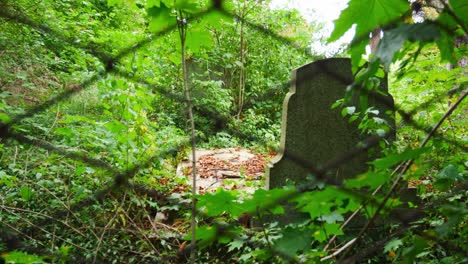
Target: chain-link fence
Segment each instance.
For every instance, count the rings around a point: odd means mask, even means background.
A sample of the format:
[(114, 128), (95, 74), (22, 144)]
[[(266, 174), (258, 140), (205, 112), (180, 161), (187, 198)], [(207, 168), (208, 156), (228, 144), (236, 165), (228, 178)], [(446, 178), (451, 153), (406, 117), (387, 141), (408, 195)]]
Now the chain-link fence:
[[(78, 84), (43, 102), (29, 108), (26, 112), (14, 115), (9, 121), (2, 124), (0, 130), (0, 138), (4, 148), (9, 148), (13, 141), (60, 155), (106, 172), (113, 178), (100, 189), (76, 202), (65, 205), (61, 208), (44, 212), (18, 207), (13, 208), (2, 199), (0, 239), (5, 244), (8, 251), (21, 250), (29, 253), (47, 256), (57, 254), (40, 243), (24, 243), (29, 240), (34, 241), (34, 233), (47, 234), (49, 238), (59, 240), (78, 249), (87, 247), (90, 245), (80, 245), (56, 235), (51, 228), (51, 223), (65, 226), (72, 230), (77, 228), (68, 222), (68, 218), (78, 218), (80, 213), (108, 199), (113, 199), (118, 196), (125, 196), (125, 190), (131, 190), (143, 197), (159, 197), (164, 195), (142, 184), (137, 184), (130, 180), (141, 171), (149, 167), (155, 160), (177, 151), (191, 142), (185, 141), (179, 145), (158, 152), (158, 154), (136, 164), (127, 164), (127, 168), (123, 170), (101, 159), (89, 157), (88, 153), (72, 151), (65, 146), (59, 146), (29, 135), (27, 131), (20, 131), (14, 128), (23, 121), (49, 109), (83, 91), (111, 74), (146, 87), (161, 96), (183, 104), (187, 101), (181, 94), (167, 88), (155, 85), (117, 66), (128, 55), (150, 44), (156, 39), (176, 29), (176, 24), (160, 32), (154, 34), (131, 46), (122, 49), (113, 55), (106, 52), (97, 45), (84, 45), (75, 41), (72, 36), (74, 32), (60, 32), (42, 23), (38, 23), (19, 10), (5, 6), (0, 12), (1, 22), (27, 26), (43, 35), (59, 40), (56, 45), (66, 44), (87, 53), (105, 65), (104, 69), (96, 70), (94, 74), (84, 79)], [(284, 157), (305, 168), (316, 177), (300, 186), (294, 191), (273, 199), (260, 207), (259, 210), (268, 211), (277, 205), (299, 196), (305, 192), (314, 190), (319, 182), (328, 184), (326, 175), (329, 170), (341, 164), (349, 162), (358, 154), (378, 145), (380, 141), (393, 133), (388, 133), (386, 137), (373, 136), (364, 140), (364, 147), (359, 147), (340, 154), (325, 164), (316, 164), (310, 160), (304, 160), (289, 153)], [(437, 132), (440, 125), (457, 107), (466, 96), (465, 90), (435, 126), (428, 128), (415, 120), (416, 115), (450, 95), (448, 93), (434, 97), (408, 111), (395, 107), (395, 112), (402, 117), (402, 123), (397, 125), (397, 129), (402, 126), (409, 126), (428, 134), (427, 140), (437, 134), (438, 139), (462, 149), (464, 148), (464, 143)], [(365, 222), (352, 243), (360, 239), (369, 232), (369, 228), (385, 206), (387, 200), (399, 194), (406, 186), (400, 182), (404, 175), (411, 165), (411, 161), (407, 161), (395, 170), (395, 179), (392, 186), (387, 189), (381, 200), (376, 200), (360, 192), (338, 185), (340, 191), (363, 199), (377, 208), (375, 214)], [(266, 35), (271, 36), (285, 45), (294, 47), (293, 42), (260, 25), (255, 24), (224, 9), (220, 1), (214, 1), (212, 8), (193, 15), (189, 19), (202, 19), (212, 12), (218, 12), (225, 16), (241, 21), (250, 28)], [(385, 245), (391, 238), (402, 234), (411, 227), (402, 219), (394, 219), (402, 222), (401, 227), (386, 239), (380, 240), (358, 252), (347, 256), (343, 261), (355, 262), (364, 257), (371, 255)], [(150, 262), (169, 262), (184, 261), (185, 251), (190, 251), (190, 246), (182, 247), (178, 256), (167, 256), (158, 250), (153, 241), (141, 230), (141, 239), (153, 249), (153, 256), (139, 256)], [(238, 240), (238, 234), (232, 235), (231, 228), (238, 224), (214, 220), (211, 224), (217, 228), (214, 240), (221, 237), (230, 237)], [(196, 106), (195, 115), (202, 116), (218, 122), (226, 123), (222, 115), (205, 106)], [(18, 214), (20, 213), (36, 215), (34, 220), (22, 219), (22, 224), (8, 222), (7, 214)], [(240, 138), (261, 142), (265, 139), (225, 127), (227, 132)], [(291, 83), (301, 80), (293, 80), (275, 89), (265, 91), (258, 99), (267, 98), (279, 91), (285, 91)], [(283, 257), (286, 261), (295, 262), (300, 261), (267, 246), (265, 250)], [(80, 262), (107, 262), (96, 257), (96, 252), (94, 259), (75, 258)], [(385, 97), (373, 94), (374, 99), (384, 104), (389, 104)], [(241, 238), (244, 244), (256, 246), (255, 241), (251, 238)], [(423, 205), (424, 209), (437, 206), (437, 202), (448, 197), (442, 197), (432, 203)], [(463, 250), (454, 245), (443, 245), (462, 253)], [(102, 241), (102, 236), (94, 234), (96, 240)], [(51, 44), (48, 48), (52, 50), (60, 47)], [(309, 51), (297, 48), (299, 52), (307, 53)], [(132, 218), (126, 214), (127, 222)], [(198, 216), (202, 219), (203, 215), (200, 211)], [(339, 80), (347, 85), (346, 80)], [(436, 238), (429, 238), (437, 243)], [(421, 144), (426, 145), (427, 139)], [(341, 78), (330, 73), (333, 77)], [(82, 233), (80, 229), (75, 232)]]

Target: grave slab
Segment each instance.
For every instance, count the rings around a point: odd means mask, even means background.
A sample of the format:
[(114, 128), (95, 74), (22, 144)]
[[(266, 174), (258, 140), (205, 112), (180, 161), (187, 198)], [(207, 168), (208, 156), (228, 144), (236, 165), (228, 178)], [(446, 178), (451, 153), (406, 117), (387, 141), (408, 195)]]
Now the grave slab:
[[(341, 185), (344, 179), (353, 177), (368, 170), (367, 162), (379, 156), (377, 148), (372, 155), (366, 151), (355, 151), (365, 143), (365, 137), (358, 127), (359, 121), (349, 123), (349, 118), (342, 117), (340, 109), (330, 109), (336, 101), (345, 97), (346, 90), (354, 81), (350, 59), (342, 58), (334, 58), (314, 62), (303, 66), (293, 71), (292, 76), (292, 84), (283, 104), (281, 140), (279, 154), (273, 158), (267, 168), (265, 189), (282, 188), (290, 184), (300, 186), (311, 181), (315, 169), (327, 168), (325, 175), (320, 175), (327, 184)], [(393, 98), (388, 93), (387, 78), (380, 79), (379, 94), (373, 93), (368, 94), (368, 105), (379, 111), (379, 117), (385, 120), (393, 130), (388, 139), (394, 139), (395, 123), (392, 113), (394, 106)], [(292, 209), (293, 205), (285, 203), (287, 214), (265, 220), (279, 221), (281, 225), (308, 218), (304, 215)], [(356, 106), (356, 111), (360, 111), (359, 94), (355, 94), (349, 105)], [(356, 226), (361, 227), (364, 221), (358, 220), (354, 222)], [(409, 190), (411, 199), (415, 197), (415, 190)], [(348, 154), (348, 159), (339, 161), (339, 157)], [(407, 196), (402, 200), (409, 200)]]
[[(338, 109), (331, 110), (331, 105), (338, 100), (344, 98), (347, 87), (353, 83), (353, 78), (350, 59), (342, 58), (332, 58), (311, 63), (294, 70), (292, 76), (292, 84), (283, 104), (281, 141), (279, 154), (273, 159), (267, 170), (266, 189), (280, 188), (291, 183), (302, 184), (310, 174), (310, 167), (320, 168), (339, 156), (354, 150), (364, 138), (358, 128), (358, 121), (349, 123), (347, 118), (343, 118)], [(345, 179), (367, 171), (368, 152), (355, 154), (351, 160), (341, 163), (327, 171), (326, 179), (328, 183), (339, 184)], [(369, 105), (374, 107), (380, 111), (382, 117), (394, 127), (394, 118), (382, 114), (393, 108), (393, 99), (390, 95), (376, 98), (369, 95)], [(388, 92), (387, 79), (381, 79), (380, 84), (380, 91)], [(352, 105), (359, 106), (359, 100), (356, 95), (352, 101)]]

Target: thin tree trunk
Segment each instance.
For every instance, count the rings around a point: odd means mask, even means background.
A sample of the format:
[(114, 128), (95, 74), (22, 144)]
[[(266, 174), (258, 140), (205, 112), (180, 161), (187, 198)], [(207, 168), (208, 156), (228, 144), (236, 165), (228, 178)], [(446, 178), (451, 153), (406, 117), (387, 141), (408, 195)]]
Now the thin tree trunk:
[(195, 132), (195, 127), (192, 107), (189, 89), (188, 90), (188, 85), (187, 68), (185, 54), (185, 42), (186, 38), (187, 22), (183, 13), (181, 10), (178, 14), (177, 21), (179, 33), (181, 44), (181, 56), (183, 71), (183, 80), (184, 92), (190, 121), (191, 133), (192, 157), (192, 209), (191, 230), (192, 234), (191, 239), (190, 263), (195, 263), (196, 243), (196, 213), (197, 215), (196, 206), (196, 189), (197, 191), (196, 176), (197, 172), (196, 165), (196, 155)]
[(373, 55), (376, 51), (379, 43), (381, 39), (381, 33), (382, 31), (380, 27), (378, 27), (374, 29), (371, 34), (370, 45), (371, 52)]
[[(238, 111), (236, 117), (238, 119), (240, 119), (241, 114), (243, 107), (244, 100), (245, 84), (245, 64), (244, 66), (245, 58), (245, 49), (244, 28), (244, 21), (240, 19), (240, 44), (239, 61), (241, 62), (239, 76), (238, 97), (237, 109)], [(243, 19), (245, 18), (246, 10), (246, 3), (244, 3), (242, 10), (241, 16), (239, 16)]]

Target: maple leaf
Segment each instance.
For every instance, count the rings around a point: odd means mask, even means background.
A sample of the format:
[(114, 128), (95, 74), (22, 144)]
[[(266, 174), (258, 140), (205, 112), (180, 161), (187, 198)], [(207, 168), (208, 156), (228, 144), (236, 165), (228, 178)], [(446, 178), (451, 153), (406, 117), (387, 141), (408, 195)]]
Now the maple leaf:
[(377, 27), (387, 25), (402, 16), (410, 7), (407, 1), (403, 0), (370, 0), (366, 1), (358, 0), (351, 0), (348, 5), (348, 7), (341, 12), (340, 17), (334, 21), (335, 28), (327, 42), (332, 42), (337, 40), (342, 36), (356, 23), (356, 30), (355, 39), (358, 38), (367, 37), (370, 32)]

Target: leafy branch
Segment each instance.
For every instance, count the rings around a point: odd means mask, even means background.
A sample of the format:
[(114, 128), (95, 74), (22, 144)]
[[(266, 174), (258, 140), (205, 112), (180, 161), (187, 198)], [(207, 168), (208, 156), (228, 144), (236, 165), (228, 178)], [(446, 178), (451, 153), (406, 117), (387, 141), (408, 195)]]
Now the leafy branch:
[[(410, 167), (414, 160), (410, 159), (403, 164), (402, 169), (397, 177), (394, 182), (390, 189), (385, 196), (383, 200), (372, 216), (367, 222), (365, 226), (361, 229), (357, 236), (352, 241), (354, 242), (345, 244), (346, 250), (342, 256), (339, 261), (340, 263), (344, 260), (344, 256), (349, 252), (354, 244), (360, 240), (377, 218), (382, 210), (397, 188), (399, 184), (403, 177)], [(447, 119), (466, 97), (468, 94), (468, 88), (462, 92), (462, 93), (458, 99), (447, 111), (440, 119), (439, 121), (421, 143), (419, 148), (423, 148), (432, 137), (443, 122)], [(337, 251), (342, 251), (342, 248)]]

